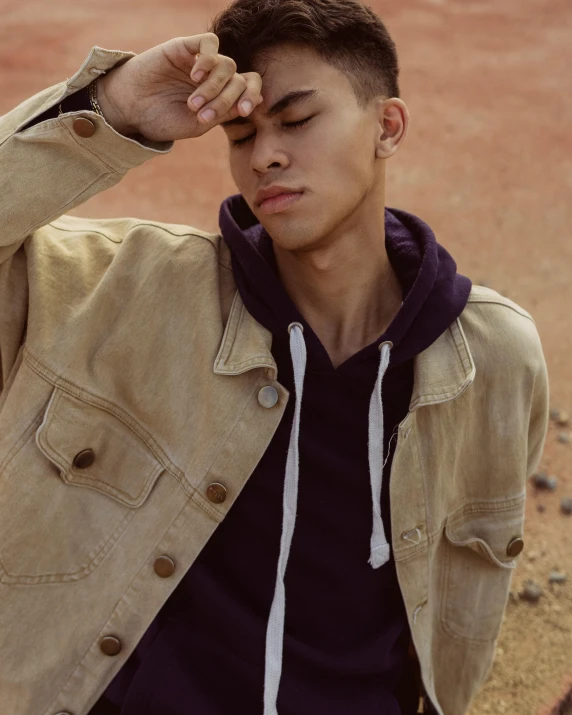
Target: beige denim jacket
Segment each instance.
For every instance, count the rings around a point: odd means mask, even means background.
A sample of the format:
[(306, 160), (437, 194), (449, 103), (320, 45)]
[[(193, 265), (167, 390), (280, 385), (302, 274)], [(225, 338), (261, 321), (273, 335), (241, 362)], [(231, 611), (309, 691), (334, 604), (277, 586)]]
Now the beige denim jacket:
[[(132, 54), (94, 47), (75, 76), (30, 98), (0, 119), (0, 694), (1, 712), (13, 715), (85, 715), (107, 687), (230, 508), (265, 451), (281, 419), (290, 396), (278, 380), (269, 332), (248, 314), (235, 287), (228, 248), (220, 236), (185, 226), (129, 218), (92, 220), (64, 215), (92, 196), (118, 183), (129, 170), (172, 149), (173, 143), (138, 142), (119, 135), (95, 112), (74, 112), (23, 130), (27, 123)], [(548, 375), (539, 336), (530, 313), (491, 289), (474, 286), (464, 312), (434, 344), (415, 358), (414, 386), (409, 413), (400, 425), (390, 484), (393, 555), (425, 689), (441, 715), (463, 715), (490, 671), (517, 555), (522, 547), (526, 481), (540, 462), (548, 421)], [(272, 408), (257, 398), (264, 386), (275, 386), (280, 399)], [(77, 117), (87, 118), (96, 130), (89, 138), (77, 134)], [(176, 564), (171, 576), (157, 566), (164, 555)]]

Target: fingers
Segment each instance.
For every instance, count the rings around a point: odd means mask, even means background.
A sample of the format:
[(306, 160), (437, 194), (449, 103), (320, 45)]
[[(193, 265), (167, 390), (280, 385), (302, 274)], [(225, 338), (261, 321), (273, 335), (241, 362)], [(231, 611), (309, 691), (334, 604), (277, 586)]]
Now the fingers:
[(188, 105), (192, 110), (199, 113), (199, 121), (205, 124), (216, 123), (230, 119), (239, 115), (248, 116), (262, 100), (261, 93), (262, 79), (258, 73), (235, 74), (236, 64), (229, 58), (219, 55), (220, 64), (215, 67), (208, 78), (189, 98)]
[[(209, 74), (202, 84), (191, 96), (191, 100), (197, 96), (201, 96), (205, 100), (205, 104), (213, 99), (221, 92), (228, 82), (232, 79), (236, 72), (237, 67), (235, 62), (230, 58), (218, 54), (215, 58)], [(204, 59), (203, 67), (207, 64), (206, 60), (212, 58), (204, 58), (201, 56), (197, 62), (198, 65)], [(191, 79), (193, 79), (196, 73), (195, 68), (191, 74)]]
[(204, 34), (182, 38), (184, 45), (191, 55), (197, 55), (192, 72), (192, 80), (199, 81), (205, 76), (216, 66), (219, 46), (219, 39), (217, 35), (213, 33), (206, 33)]

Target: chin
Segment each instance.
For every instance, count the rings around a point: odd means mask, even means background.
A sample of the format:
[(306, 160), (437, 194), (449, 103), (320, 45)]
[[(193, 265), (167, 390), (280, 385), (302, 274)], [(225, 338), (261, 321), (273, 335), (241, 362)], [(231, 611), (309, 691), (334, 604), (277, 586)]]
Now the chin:
[(319, 236), (313, 236), (311, 231), (309, 231), (307, 226), (298, 221), (281, 221), (272, 222), (266, 221), (264, 227), (272, 239), (273, 243), (283, 249), (288, 251), (307, 250), (312, 250), (320, 239)]

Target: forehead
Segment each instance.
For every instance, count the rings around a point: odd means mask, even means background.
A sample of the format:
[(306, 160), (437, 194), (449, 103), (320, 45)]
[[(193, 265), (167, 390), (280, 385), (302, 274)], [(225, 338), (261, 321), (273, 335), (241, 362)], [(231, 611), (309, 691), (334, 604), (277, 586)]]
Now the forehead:
[(289, 91), (299, 90), (302, 85), (319, 89), (351, 87), (349, 81), (343, 73), (320, 57), (314, 49), (303, 45), (283, 44), (261, 52), (253, 59), (253, 70), (262, 76), (262, 93), (268, 103)]

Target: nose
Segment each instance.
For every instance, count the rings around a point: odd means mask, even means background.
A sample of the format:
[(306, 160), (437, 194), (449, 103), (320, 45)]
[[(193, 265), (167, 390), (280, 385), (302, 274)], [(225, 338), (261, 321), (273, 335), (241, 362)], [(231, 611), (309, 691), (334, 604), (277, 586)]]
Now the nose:
[(256, 172), (263, 174), (272, 169), (289, 167), (289, 160), (286, 154), (279, 146), (276, 139), (271, 137), (263, 138), (258, 135), (254, 140), (254, 146), (250, 158), (251, 168)]

